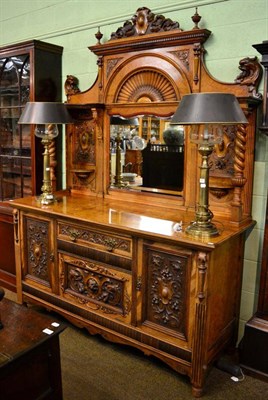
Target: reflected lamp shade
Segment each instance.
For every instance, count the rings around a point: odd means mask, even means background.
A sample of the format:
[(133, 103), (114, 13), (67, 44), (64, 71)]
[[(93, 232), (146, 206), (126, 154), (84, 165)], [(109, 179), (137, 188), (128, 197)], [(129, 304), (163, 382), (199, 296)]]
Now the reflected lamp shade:
[(233, 94), (225, 93), (197, 93), (193, 94), (185, 95), (182, 99), (171, 121), (171, 124), (191, 125), (210, 124), (221, 124), (226, 125), (243, 124), (247, 124), (248, 122), (241, 108), (237, 99)]
[(124, 125), (137, 126), (139, 125), (139, 121), (138, 118), (125, 118), (117, 116), (112, 116), (110, 120), (110, 124), (113, 125)]
[(19, 119), (18, 123), (21, 124), (65, 124), (72, 123), (73, 121), (69, 113), (65, 104), (58, 102), (28, 102), (25, 107)]

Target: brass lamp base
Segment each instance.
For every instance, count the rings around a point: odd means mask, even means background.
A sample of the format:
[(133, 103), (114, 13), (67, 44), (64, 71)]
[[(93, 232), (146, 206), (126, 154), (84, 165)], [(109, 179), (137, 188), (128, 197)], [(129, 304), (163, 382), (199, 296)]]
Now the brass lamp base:
[(57, 198), (55, 197), (53, 193), (42, 193), (41, 195), (37, 197), (37, 201), (41, 203), (43, 205), (47, 205), (52, 204), (56, 202), (57, 202)]
[(193, 221), (185, 230), (186, 234), (199, 238), (206, 238), (215, 237), (219, 235), (219, 231), (216, 226), (212, 223), (201, 224), (197, 221)]

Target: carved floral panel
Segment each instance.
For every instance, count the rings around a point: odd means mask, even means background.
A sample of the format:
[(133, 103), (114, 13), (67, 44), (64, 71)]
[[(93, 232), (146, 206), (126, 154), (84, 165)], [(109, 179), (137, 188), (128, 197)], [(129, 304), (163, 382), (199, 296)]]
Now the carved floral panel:
[(29, 218), (26, 218), (26, 224), (27, 252), (26, 251), (27, 259), (27, 273), (35, 277), (45, 281), (49, 282), (49, 247), (50, 249), (49, 240), (49, 222), (45, 221), (41, 221)]
[(147, 266), (148, 274), (147, 303), (146, 320), (163, 326), (167, 328), (175, 330), (179, 333), (185, 334), (186, 314), (186, 291), (187, 283), (186, 278), (188, 259), (187, 257), (160, 252), (149, 249), (148, 252), (148, 262)]

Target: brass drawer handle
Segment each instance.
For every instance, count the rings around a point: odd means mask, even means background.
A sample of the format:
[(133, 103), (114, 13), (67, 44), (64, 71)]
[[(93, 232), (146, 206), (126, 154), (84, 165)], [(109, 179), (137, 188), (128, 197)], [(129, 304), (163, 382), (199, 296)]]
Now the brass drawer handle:
[(69, 230), (69, 235), (70, 239), (72, 242), (76, 242), (76, 241), (79, 236), (79, 231), (77, 230)]
[(105, 240), (105, 245), (107, 249), (107, 251), (112, 252), (116, 246), (117, 243), (115, 239), (112, 239), (110, 238)]

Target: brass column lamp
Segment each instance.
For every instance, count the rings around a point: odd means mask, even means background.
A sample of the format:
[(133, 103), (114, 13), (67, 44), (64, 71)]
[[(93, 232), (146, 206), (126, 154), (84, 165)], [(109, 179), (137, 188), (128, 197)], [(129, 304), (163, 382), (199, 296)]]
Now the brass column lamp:
[(20, 124), (36, 124), (35, 135), (40, 138), (44, 147), (43, 160), (43, 184), (41, 188), (42, 193), (38, 198), (41, 204), (46, 205), (54, 203), (56, 199), (52, 190), (52, 184), (50, 174), (50, 157), (49, 148), (52, 142), (58, 135), (58, 129), (57, 124), (65, 124), (72, 123), (73, 121), (67, 110), (65, 103), (49, 102), (28, 102), (25, 107), (24, 111), (22, 113), (18, 122)]
[(190, 140), (198, 145), (198, 150), (202, 158), (202, 163), (200, 167), (199, 188), (199, 201), (197, 205), (196, 216), (195, 220), (186, 229), (186, 233), (193, 236), (201, 238), (207, 238), (219, 235), (219, 231), (216, 226), (212, 222), (213, 214), (209, 208), (209, 165), (208, 160), (215, 144), (220, 143), (223, 139), (223, 126), (230, 125), (247, 124), (248, 122), (236, 98), (233, 94), (219, 93), (198, 93), (186, 95), (182, 98), (181, 102), (172, 119), (171, 124), (191, 125)]

